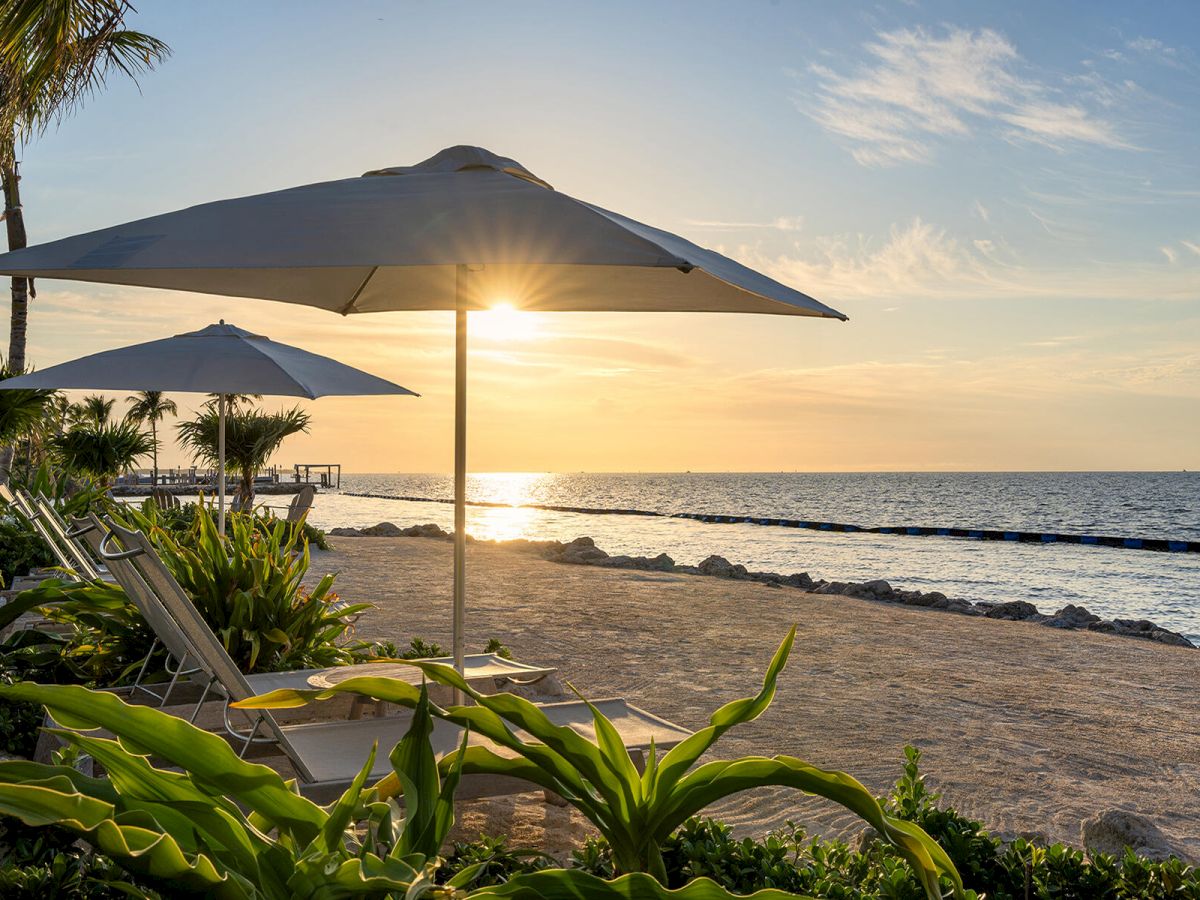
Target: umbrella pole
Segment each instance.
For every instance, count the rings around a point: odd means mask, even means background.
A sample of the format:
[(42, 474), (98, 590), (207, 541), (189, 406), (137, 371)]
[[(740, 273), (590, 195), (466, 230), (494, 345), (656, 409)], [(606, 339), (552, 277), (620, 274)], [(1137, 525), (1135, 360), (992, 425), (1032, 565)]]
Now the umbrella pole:
[(219, 420), (218, 427), (218, 487), (219, 507), (218, 530), (223, 540), (225, 532), (225, 504), (226, 500), (225, 467), (226, 401), (225, 393), (221, 393), (218, 397)]
[(464, 669), (465, 583), (465, 566), (466, 534), (465, 530), (466, 452), (467, 330), (466, 296), (468, 273), (467, 265), (457, 265), (456, 270), (455, 388), (454, 552), (453, 591), (453, 651), (455, 668), (461, 673)]

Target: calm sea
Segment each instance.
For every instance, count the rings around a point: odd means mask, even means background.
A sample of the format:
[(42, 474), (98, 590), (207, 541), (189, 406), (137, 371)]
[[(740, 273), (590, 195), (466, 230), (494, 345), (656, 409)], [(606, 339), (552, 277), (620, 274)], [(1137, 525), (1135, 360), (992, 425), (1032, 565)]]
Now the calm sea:
[[(1148, 618), (1200, 641), (1200, 555), (1060, 544), (1020, 544), (933, 537), (824, 532), (740, 524), (709, 524), (681, 519), (557, 512), (528, 508), (527, 503), (604, 509), (631, 508), (666, 513), (686, 512), (824, 521), (858, 525), (958, 527), (1200, 540), (1200, 473), (1175, 473), (784, 473), (624, 474), (483, 473), (469, 476), (468, 499), (509, 504), (511, 508), (468, 508), (468, 531), (481, 539), (570, 539), (587, 534), (608, 552), (651, 556), (664, 551), (680, 563), (694, 564), (714, 552), (750, 568), (788, 573), (801, 571), (830, 580), (887, 579), (896, 586), (933, 590), (972, 600), (1028, 600), (1047, 612), (1075, 602), (1105, 617)], [(310, 519), (320, 527), (365, 526), (388, 520), (403, 525), (433, 522), (449, 529), (453, 511), (446, 504), (351, 497), (346, 491), (443, 499), (453, 496), (448, 475), (344, 475), (341, 493), (321, 493)]]

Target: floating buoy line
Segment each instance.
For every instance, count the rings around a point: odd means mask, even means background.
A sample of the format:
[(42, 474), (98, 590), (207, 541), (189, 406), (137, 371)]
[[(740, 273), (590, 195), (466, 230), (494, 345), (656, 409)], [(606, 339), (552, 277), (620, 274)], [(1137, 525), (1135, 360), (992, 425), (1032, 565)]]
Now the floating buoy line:
[[(748, 524), (771, 527), (796, 528), (831, 532), (881, 534), (889, 535), (950, 537), (974, 540), (1045, 544), (1071, 544), (1166, 552), (1200, 552), (1200, 541), (1089, 535), (1064, 534), (1048, 532), (917, 526), (878, 526), (866, 527), (851, 524), (740, 515), (721, 515), (702, 513), (667, 513), (636, 509), (579, 507), (543, 504), (525, 504), (517, 505), (485, 501), (467, 501), (467, 505), (486, 508), (523, 508), (593, 515), (620, 515), (685, 519), (714, 524)], [(356, 492), (341, 492), (345, 496), (413, 502), (452, 504), (452, 499)]]

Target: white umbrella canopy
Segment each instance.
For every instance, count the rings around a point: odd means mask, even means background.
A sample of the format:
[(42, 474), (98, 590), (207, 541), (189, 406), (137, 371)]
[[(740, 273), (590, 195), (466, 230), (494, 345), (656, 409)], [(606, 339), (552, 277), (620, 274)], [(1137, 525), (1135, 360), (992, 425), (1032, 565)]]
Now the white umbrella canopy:
[(225, 496), (224, 438), (227, 394), (246, 393), (304, 397), (376, 395), (419, 395), (404, 387), (339, 362), (238, 328), (223, 321), (205, 328), (167, 338), (94, 354), (0, 382), (0, 389), (154, 390), (219, 394), (219, 527), (224, 530)]
[(465, 616), (466, 341), (467, 312), (504, 302), (528, 311), (647, 311), (756, 313), (846, 319), (841, 312), (726, 257), (676, 236), (559, 192), (517, 162), (477, 147), (456, 145), (416, 165), (373, 170), (363, 176), (205, 204), (0, 255), (0, 274), (154, 287), (304, 304), (345, 314), (400, 310), (456, 310), (454, 656), (461, 665)]
[[(359, 177), (208, 203), (0, 255), (0, 274), (134, 285), (291, 302), (346, 313), (407, 310), (483, 309), (501, 299), (527, 310), (735, 312), (847, 318), (819, 301), (684, 239), (558, 192), (514, 161), (475, 147), (452, 147), (415, 166), (380, 169)], [(473, 267), (466, 295), (457, 291), (456, 267), (462, 263)]]

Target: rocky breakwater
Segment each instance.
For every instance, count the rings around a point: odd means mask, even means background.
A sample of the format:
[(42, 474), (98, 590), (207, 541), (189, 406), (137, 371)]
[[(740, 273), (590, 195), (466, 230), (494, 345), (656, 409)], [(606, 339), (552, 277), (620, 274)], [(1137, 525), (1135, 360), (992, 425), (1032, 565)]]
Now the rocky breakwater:
[[(1069, 604), (1051, 614), (1043, 613), (1027, 601), (987, 602), (948, 597), (939, 591), (902, 590), (881, 579), (864, 582), (845, 582), (814, 579), (806, 572), (787, 574), (753, 571), (717, 555), (711, 555), (695, 566), (679, 565), (665, 552), (654, 557), (608, 554), (586, 535), (569, 542), (516, 540), (496, 543), (510, 548), (535, 553), (545, 559), (558, 563), (663, 572), (758, 582), (774, 588), (796, 588), (816, 594), (833, 594), (863, 600), (934, 609), (987, 618), (1029, 622), (1062, 629), (1093, 631), (1148, 640), (1168, 645), (1196, 648), (1186, 637), (1149, 621), (1118, 618), (1106, 620), (1081, 606)], [(343, 537), (424, 537), (449, 539), (452, 535), (433, 523), (404, 528), (385, 522), (368, 528), (334, 528), (328, 534)]]

